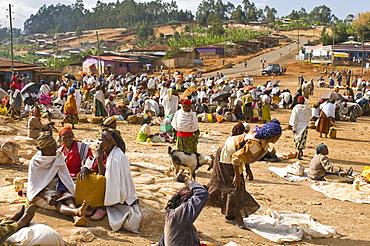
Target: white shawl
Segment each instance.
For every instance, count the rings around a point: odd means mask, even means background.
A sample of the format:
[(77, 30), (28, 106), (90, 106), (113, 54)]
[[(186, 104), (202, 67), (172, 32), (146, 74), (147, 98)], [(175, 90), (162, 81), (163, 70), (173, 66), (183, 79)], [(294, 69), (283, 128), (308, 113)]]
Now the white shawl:
[(27, 197), (29, 201), (33, 201), (36, 196), (52, 181), (57, 174), (60, 180), (67, 188), (73, 195), (75, 190), (73, 182), (65, 163), (65, 157), (58, 152), (56, 156), (42, 156), (41, 150), (34, 155), (30, 162), (29, 169), (29, 178), (27, 190)]
[(303, 131), (307, 128), (308, 124), (312, 117), (312, 111), (310, 107), (306, 104), (297, 104), (293, 109), (291, 115), (289, 123), (292, 127), (293, 131), (295, 131), (294, 136), (295, 139), (300, 140), (302, 135)]
[(94, 99), (100, 101), (104, 106), (104, 100), (105, 102), (104, 98), (104, 95), (102, 91), (100, 90), (98, 90), (95, 95)]
[(179, 103), (179, 99), (178, 96), (172, 95), (172, 99), (171, 100), (167, 94), (163, 99), (162, 102), (162, 104), (164, 108), (164, 112), (165, 116), (172, 115), (170, 114), (175, 114), (178, 108)]
[(120, 148), (114, 147), (108, 156), (106, 164), (106, 187), (104, 204), (107, 210), (109, 224), (113, 231), (117, 231), (122, 228), (131, 232), (138, 233), (138, 230), (142, 217), (140, 210), (137, 204), (132, 204), (138, 199), (135, 193), (135, 188), (130, 171), (130, 164), (127, 158)]
[(326, 102), (320, 105), (320, 109), (324, 112), (327, 117), (330, 117), (335, 118), (335, 106), (334, 104), (327, 101)]
[(191, 112), (186, 112), (182, 110), (184, 109), (181, 109), (176, 112), (172, 121), (171, 124), (174, 128), (176, 131), (187, 132), (194, 132), (198, 130), (198, 120), (195, 112), (189, 111)]
[(138, 198), (135, 194), (135, 187), (131, 176), (130, 169), (130, 164), (126, 156), (119, 147), (115, 146), (112, 150), (108, 156), (106, 164), (106, 171), (105, 175), (106, 179), (106, 188), (104, 204), (105, 206), (109, 206), (117, 204), (122, 204), (126, 202), (129, 206)]

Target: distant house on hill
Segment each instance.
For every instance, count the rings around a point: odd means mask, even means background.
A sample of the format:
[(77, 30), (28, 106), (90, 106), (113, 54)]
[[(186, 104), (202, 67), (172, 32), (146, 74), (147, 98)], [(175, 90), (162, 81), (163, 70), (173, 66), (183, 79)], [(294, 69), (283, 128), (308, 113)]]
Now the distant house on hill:
[(115, 56), (124, 57), (132, 59), (139, 61), (139, 67), (143, 67), (147, 65), (148, 64), (154, 64), (156, 60), (160, 59), (158, 57), (145, 54), (135, 53), (121, 52), (119, 53), (110, 51), (106, 51), (100, 56)]
[(256, 53), (260, 51), (261, 51), (264, 46), (264, 43), (260, 41), (256, 40), (248, 40), (246, 41), (236, 41), (235, 43), (242, 46), (241, 50), (242, 48), (243, 53)]
[[(17, 72), (21, 75), (25, 74), (29, 77), (31, 82), (39, 83), (40, 80), (46, 80), (47, 82), (51, 80), (49, 79), (61, 78), (62, 74), (60, 72), (50, 69), (32, 64), (24, 63), (15, 61), (14, 64), (14, 71)], [(12, 74), (11, 65), (11, 59), (4, 59), (0, 58), (0, 82), (4, 82), (11, 81)]]
[[(117, 56), (104, 56), (97, 57), (99, 56), (88, 56), (84, 57), (82, 63), (83, 71), (91, 73), (117, 74), (124, 74), (128, 72), (135, 73), (139, 71), (139, 61), (129, 58)], [(100, 72), (98, 71), (100, 66)]]
[(136, 53), (140, 53), (144, 54), (157, 56), (160, 57), (164, 57), (166, 54), (171, 48), (170, 46), (166, 45), (161, 45), (155, 44), (157, 45), (152, 45), (144, 47), (132, 49)]
[(206, 59), (213, 58), (217, 58), (224, 57), (224, 49), (223, 47), (213, 46), (205, 46), (201, 47), (196, 47), (195, 49), (200, 53), (200, 57)]
[(228, 57), (237, 55), (241, 54), (243, 50), (242, 51), (242, 46), (236, 43), (228, 41), (224, 42), (218, 43), (217, 44), (213, 44), (213, 46), (222, 47), (225, 49), (224, 52), (225, 56)]

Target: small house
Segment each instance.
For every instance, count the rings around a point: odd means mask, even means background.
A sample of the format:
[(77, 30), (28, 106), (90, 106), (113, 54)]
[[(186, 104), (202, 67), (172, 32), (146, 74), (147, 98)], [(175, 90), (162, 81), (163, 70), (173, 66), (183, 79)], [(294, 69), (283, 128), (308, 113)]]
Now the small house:
[(94, 56), (90, 55), (92, 56), (87, 56), (83, 58), (82, 67), (83, 65), (83, 71), (91, 73), (116, 74), (124, 74), (130, 72), (135, 73), (139, 71), (139, 61), (129, 58), (117, 56)]

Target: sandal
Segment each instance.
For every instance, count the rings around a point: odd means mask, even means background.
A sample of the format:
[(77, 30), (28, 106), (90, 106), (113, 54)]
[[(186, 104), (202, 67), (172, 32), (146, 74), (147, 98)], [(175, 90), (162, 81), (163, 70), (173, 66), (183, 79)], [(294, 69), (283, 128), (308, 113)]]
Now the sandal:
[(96, 221), (102, 220), (105, 216), (107, 212), (105, 212), (107, 211), (99, 208), (98, 208), (93, 216), (90, 217), (91, 220)]
[(235, 221), (235, 225), (242, 229), (246, 229), (246, 227), (244, 223), (245, 222), (241, 222), (241, 223), (236, 220)]
[(93, 215), (95, 215), (93, 214), (97, 211), (95, 209), (89, 206), (85, 211), (85, 216), (89, 217)]
[(83, 226), (87, 225), (88, 221), (87, 220), (84, 216), (80, 217), (79, 216), (75, 216), (74, 219), (74, 226), (80, 227), (78, 226)]

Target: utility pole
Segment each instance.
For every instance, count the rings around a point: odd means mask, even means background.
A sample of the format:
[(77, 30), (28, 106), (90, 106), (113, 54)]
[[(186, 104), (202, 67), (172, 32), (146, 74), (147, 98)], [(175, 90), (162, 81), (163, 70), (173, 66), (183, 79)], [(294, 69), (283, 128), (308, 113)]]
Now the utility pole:
[(364, 52), (365, 54), (364, 49), (364, 36), (363, 34), (362, 45), (362, 52), (361, 67), (361, 75), (365, 74), (363, 73), (364, 67)]
[(299, 54), (299, 49), (300, 40), (299, 36), (300, 38), (299, 30), (299, 26), (298, 29), (298, 35), (297, 46), (298, 56)]
[(11, 50), (11, 70), (13, 76), (14, 70), (14, 60), (13, 43), (13, 34), (12, 17), (11, 4), (9, 4), (9, 11), (10, 27), (10, 34)]
[(333, 38), (332, 53), (332, 66), (334, 69), (334, 62), (335, 58), (334, 55), (335, 41), (335, 31), (334, 27), (335, 27), (333, 23), (332, 32)]
[(101, 68), (100, 55), (100, 51), (99, 36), (98, 31), (96, 31), (97, 45), (97, 49), (98, 55), (97, 53), (98, 59), (98, 70), (99, 76), (100, 78)]

